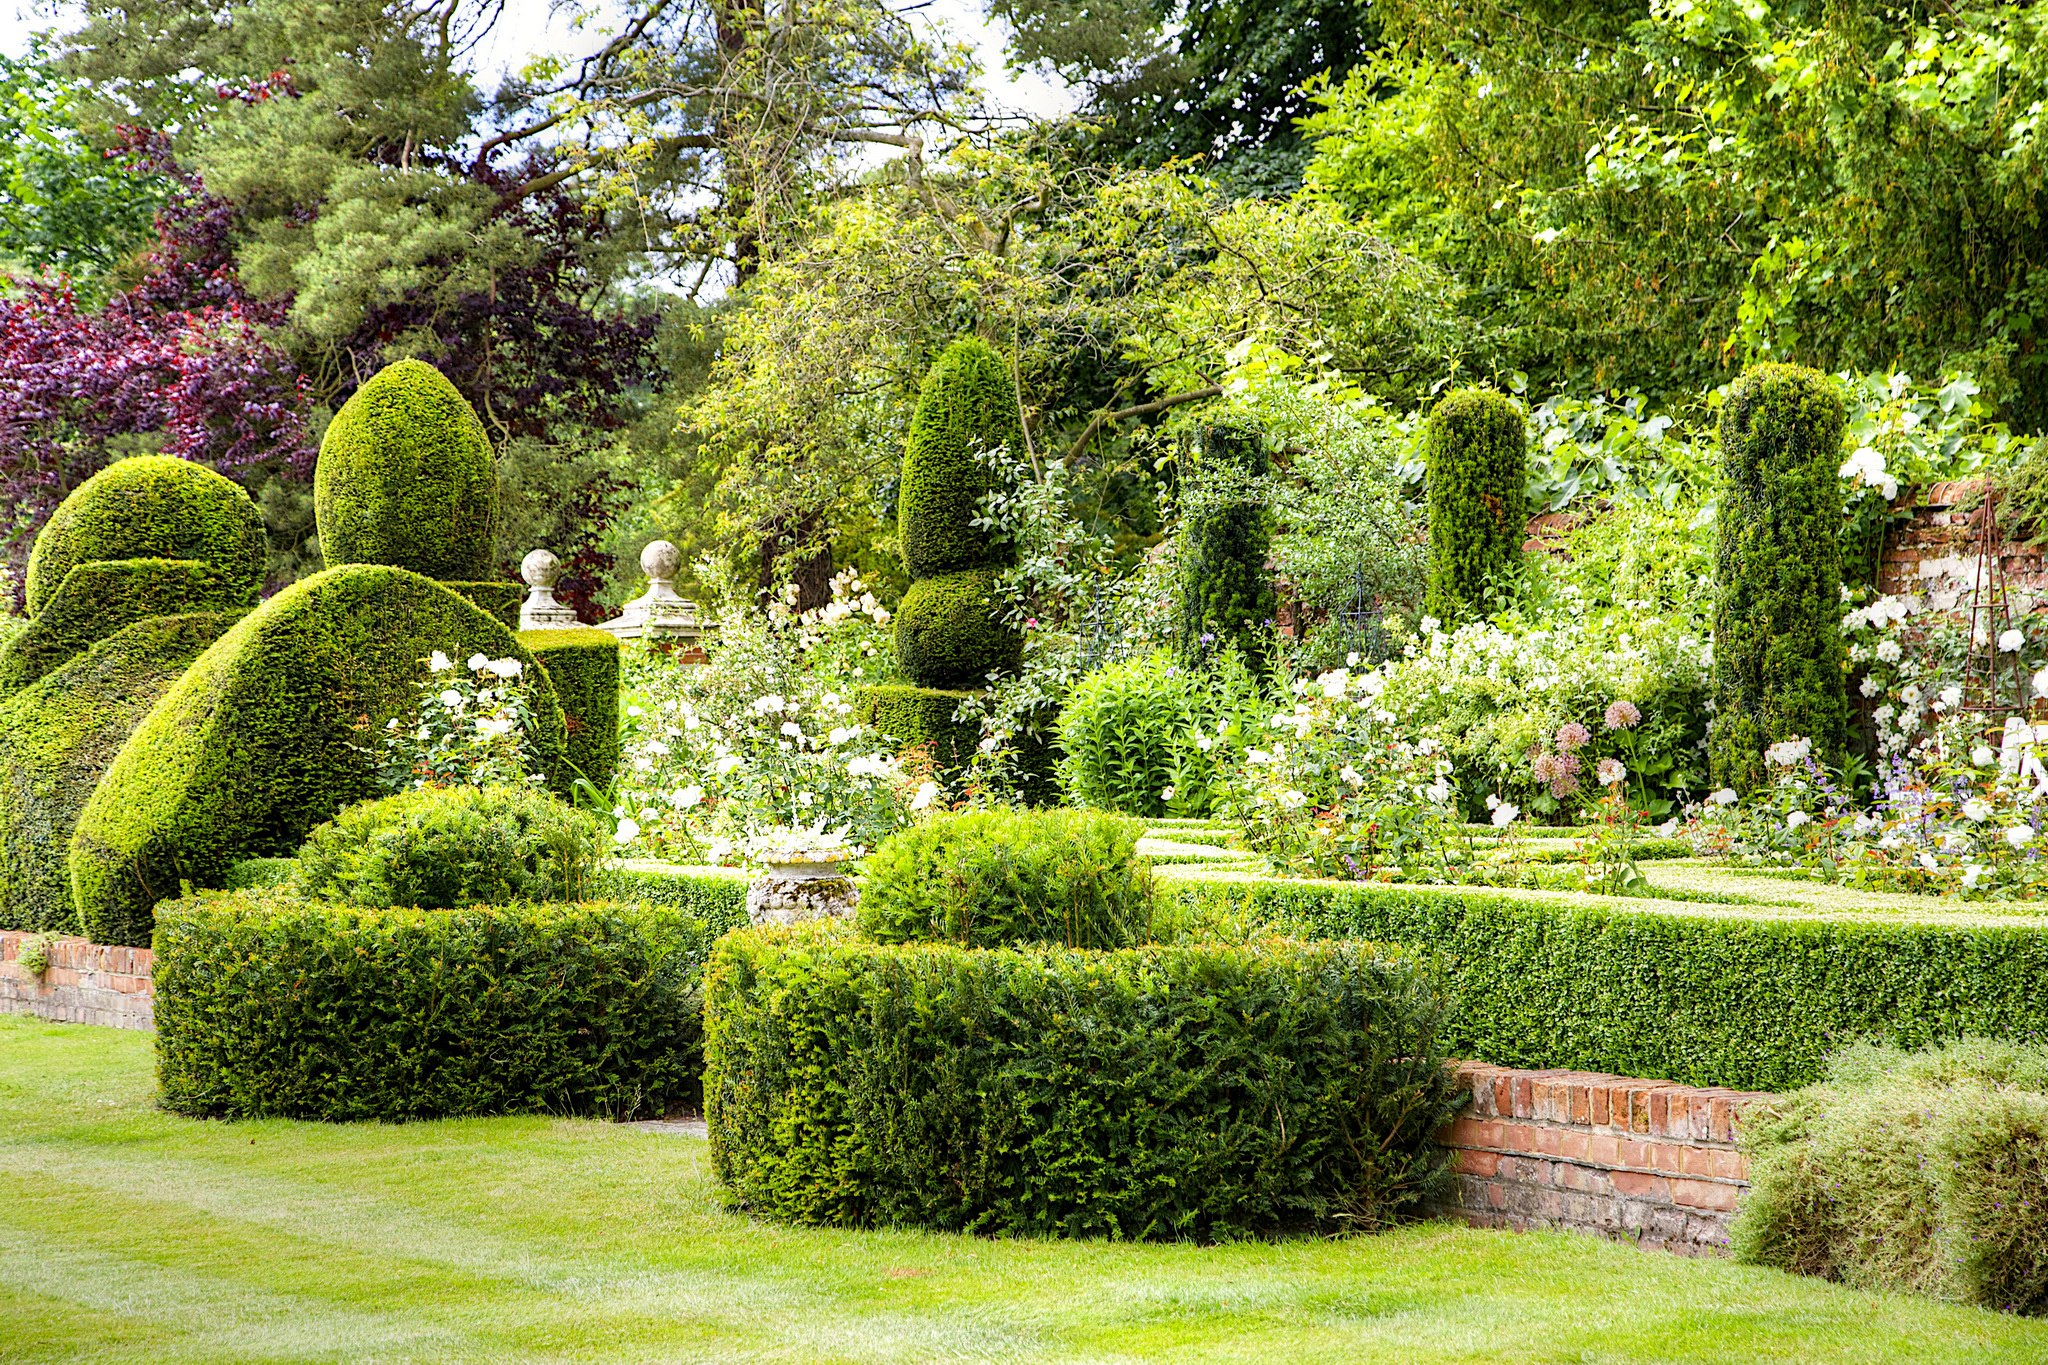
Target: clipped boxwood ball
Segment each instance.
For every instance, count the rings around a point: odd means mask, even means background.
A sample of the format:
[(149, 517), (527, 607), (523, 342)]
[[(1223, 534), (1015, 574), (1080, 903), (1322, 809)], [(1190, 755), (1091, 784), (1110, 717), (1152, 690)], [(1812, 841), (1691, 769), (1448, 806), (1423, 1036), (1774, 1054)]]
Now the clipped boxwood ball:
[(170, 456), (140, 456), (119, 460), (93, 476), (66, 497), (36, 539), (28, 563), (25, 582), (27, 613), (40, 614), (75, 565), (106, 560), (164, 559), (205, 561), (217, 570), (224, 599), (233, 605), (254, 606), (265, 570), (267, 543), (257, 506), (241, 487), (205, 466)]
[(375, 564), (405, 568), (438, 580), (481, 582), (489, 579), (497, 489), (495, 463), (484, 428), (470, 404), (436, 368), (419, 360), (402, 360), (387, 367), (361, 386), (336, 414), (323, 439), (314, 478), (316, 524), (326, 565)]
[(923, 380), (907, 439), (899, 495), (899, 532), (904, 562), (912, 577), (918, 579), (1006, 561), (1008, 550), (992, 547), (987, 533), (971, 525), (991, 484), (991, 469), (975, 457), (978, 453), (1006, 446), (1013, 454), (1024, 449), (1017, 394), (1008, 365), (988, 343), (969, 336), (949, 345)]
[(979, 568), (913, 582), (895, 617), (895, 641), (899, 662), (911, 681), (925, 688), (967, 688), (984, 686), (991, 671), (1015, 672), (1021, 667), (1023, 644), (1022, 633), (995, 620), (994, 590), (996, 571)]
[(154, 904), (182, 886), (215, 887), (230, 865), (246, 857), (292, 853), (310, 830), (349, 804), (378, 794), (370, 736), (394, 716), (413, 712), (430, 653), (518, 658), (525, 666), (538, 731), (531, 737), (551, 786), (565, 795), (569, 788), (562, 713), (544, 671), (506, 628), (464, 599), (415, 573), (383, 566), (353, 565), (314, 574), (273, 597), (210, 647), (162, 698), (123, 748), (80, 815), (70, 854), (74, 891), (85, 932), (102, 943), (148, 943)]

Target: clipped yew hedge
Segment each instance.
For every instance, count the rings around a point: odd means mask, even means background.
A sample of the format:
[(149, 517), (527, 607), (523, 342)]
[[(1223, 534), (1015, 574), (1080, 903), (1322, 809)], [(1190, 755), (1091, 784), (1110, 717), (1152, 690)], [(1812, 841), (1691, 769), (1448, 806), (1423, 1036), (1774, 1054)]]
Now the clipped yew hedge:
[(1242, 945), (1159, 946), (1111, 952), (1045, 948), (974, 950), (947, 944), (876, 945), (838, 924), (731, 933), (717, 945), (706, 975), (706, 1106), (714, 1165), (738, 1207), (795, 1223), (856, 1227), (911, 1225), (978, 1232), (1210, 1240), (1296, 1229), (1335, 1230), (1381, 1226), (1416, 1209), (1448, 1180), (1445, 1153), (1431, 1137), (1461, 1102), (1440, 1038), (1442, 1005), (1413, 967), (1363, 944), (1271, 941)]
[(1263, 925), (1306, 936), (1361, 939), (1400, 945), (1440, 977), (1450, 997), (1445, 1038), (1455, 1054), (1509, 1067), (1580, 1069), (1758, 1090), (1788, 1090), (1821, 1079), (1830, 1053), (1867, 1037), (1909, 1048), (1968, 1035), (2048, 1042), (2048, 923), (2017, 916), (1932, 915), (1913, 919), (1890, 911), (1861, 916), (1594, 898), (1572, 893), (1267, 879), (1217, 873), (1161, 873), (1160, 895), (1184, 921)]

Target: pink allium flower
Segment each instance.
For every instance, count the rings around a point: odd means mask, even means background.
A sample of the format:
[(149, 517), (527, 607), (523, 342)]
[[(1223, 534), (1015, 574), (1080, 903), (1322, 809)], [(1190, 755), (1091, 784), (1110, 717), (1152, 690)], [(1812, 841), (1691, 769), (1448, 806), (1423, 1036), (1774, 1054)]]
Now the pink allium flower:
[(1533, 761), (1532, 774), (1539, 783), (1552, 783), (1567, 775), (1561, 759), (1558, 755), (1541, 753)]
[(1608, 705), (1604, 713), (1604, 723), (1606, 728), (1612, 731), (1632, 728), (1641, 722), (1641, 712), (1632, 702), (1625, 700), (1615, 700)]
[(1549, 789), (1553, 797), (1561, 799), (1576, 792), (1579, 787), (1578, 777), (1573, 772), (1565, 772), (1550, 783)]
[(1626, 777), (1626, 769), (1622, 762), (1613, 758), (1602, 758), (1597, 765), (1597, 775), (1599, 783), (1604, 786), (1613, 786), (1623, 781)]
[(1584, 747), (1591, 740), (1591, 732), (1583, 725), (1574, 720), (1561, 726), (1556, 735), (1556, 744), (1560, 750), (1568, 753)]

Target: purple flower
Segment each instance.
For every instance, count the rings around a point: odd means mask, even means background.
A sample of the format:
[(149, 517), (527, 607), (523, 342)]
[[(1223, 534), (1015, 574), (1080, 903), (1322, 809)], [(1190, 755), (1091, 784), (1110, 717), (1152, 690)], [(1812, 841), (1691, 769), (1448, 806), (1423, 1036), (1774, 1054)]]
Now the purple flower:
[(1641, 722), (1641, 712), (1632, 702), (1625, 700), (1615, 700), (1607, 706), (1604, 713), (1604, 723), (1607, 730), (1614, 731), (1632, 728)]
[(1556, 744), (1560, 750), (1569, 753), (1585, 746), (1591, 740), (1591, 732), (1583, 725), (1574, 720), (1561, 726), (1556, 735)]

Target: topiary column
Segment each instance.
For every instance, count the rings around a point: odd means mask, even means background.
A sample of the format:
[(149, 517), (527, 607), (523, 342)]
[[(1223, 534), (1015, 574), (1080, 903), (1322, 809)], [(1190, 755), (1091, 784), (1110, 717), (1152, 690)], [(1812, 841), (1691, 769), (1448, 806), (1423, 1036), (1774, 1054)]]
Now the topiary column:
[(1845, 652), (1840, 635), (1840, 539), (1844, 513), (1840, 476), (1844, 405), (1830, 378), (1813, 369), (1775, 364), (1753, 367), (1732, 386), (1721, 416), (1723, 474), (1719, 492), (1714, 624), (1714, 690), (1717, 708), (1709, 746), (1714, 781), (1744, 793), (1766, 784), (1764, 752), (1769, 745), (1796, 736), (1808, 738), (1822, 763), (1839, 762), (1846, 733)]
[(1484, 603), (1489, 585), (1507, 585), (1518, 572), (1527, 523), (1525, 426), (1518, 408), (1505, 396), (1489, 389), (1471, 388), (1453, 392), (1440, 400), (1429, 417), (1425, 440), (1430, 547), (1425, 610), (1448, 623), (1471, 617)]
[[(1178, 557), (1180, 654), (1191, 665), (1198, 665), (1226, 647), (1234, 646), (1257, 666), (1266, 654), (1266, 638), (1261, 627), (1277, 615), (1278, 603), (1269, 562), (1273, 517), (1263, 497), (1228, 497), (1191, 515), (1183, 526)], [(1271, 460), (1259, 427), (1241, 418), (1206, 423), (1197, 434), (1197, 475), (1257, 481), (1271, 473)]]
[(861, 721), (889, 732), (905, 744), (931, 744), (942, 761), (963, 761), (974, 742), (953, 718), (966, 690), (984, 685), (992, 671), (1015, 671), (1022, 662), (1022, 635), (1003, 619), (994, 595), (996, 576), (1014, 554), (971, 523), (992, 483), (992, 471), (976, 457), (979, 452), (1024, 446), (1016, 392), (1007, 364), (989, 344), (971, 336), (949, 344), (923, 381), (909, 432), (899, 491), (899, 538), (913, 581), (896, 614), (895, 642), (899, 663), (913, 686), (873, 689), (861, 699)]

